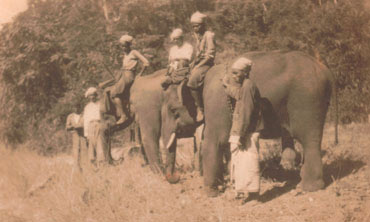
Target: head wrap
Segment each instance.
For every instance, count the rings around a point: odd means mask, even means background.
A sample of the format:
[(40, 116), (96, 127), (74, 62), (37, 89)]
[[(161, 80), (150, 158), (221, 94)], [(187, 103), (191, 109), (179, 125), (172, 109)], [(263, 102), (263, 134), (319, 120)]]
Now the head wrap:
[(133, 37), (129, 35), (124, 35), (120, 38), (119, 42), (122, 44), (125, 44), (126, 42), (131, 43), (133, 39)]
[(91, 95), (96, 94), (97, 94), (97, 89), (94, 87), (90, 87), (90, 89), (89, 87), (85, 93), (85, 96), (86, 98)]
[(246, 58), (242, 57), (238, 59), (233, 63), (232, 67), (233, 69), (244, 70), (248, 67), (251, 67), (252, 65), (252, 61)]
[(183, 32), (182, 29), (178, 28), (174, 30), (173, 31), (170, 36), (170, 39), (173, 40), (175, 38), (181, 37), (183, 36)]
[(201, 13), (198, 11), (194, 13), (191, 17), (190, 22), (193, 23), (203, 23), (205, 18), (207, 17), (206, 15)]

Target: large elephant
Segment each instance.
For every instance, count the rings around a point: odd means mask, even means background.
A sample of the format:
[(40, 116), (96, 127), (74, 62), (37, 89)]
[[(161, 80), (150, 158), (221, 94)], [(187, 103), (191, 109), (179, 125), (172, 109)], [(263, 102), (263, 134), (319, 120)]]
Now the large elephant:
[[(290, 52), (275, 51), (271, 52), (251, 52), (243, 55), (253, 61), (253, 65), (250, 77), (257, 85), (263, 99), (262, 111), (264, 116), (265, 128), (261, 133), (263, 138), (282, 137), (283, 151), (283, 157), (287, 156), (290, 161), (289, 155), (284, 155), (284, 152), (291, 153), (294, 148), (293, 138), (297, 139), (302, 145), (304, 149), (304, 163), (301, 170), (302, 188), (308, 191), (313, 191), (324, 188), (322, 163), (320, 153), (324, 122), (330, 98), (331, 88), (331, 73), (325, 66), (313, 58), (301, 52)], [(180, 137), (188, 136), (193, 133), (195, 129), (194, 120), (195, 110), (186, 87), (171, 86), (165, 93), (160, 86), (160, 82), (164, 78), (165, 70), (160, 70), (152, 75), (138, 78), (131, 89), (131, 99), (141, 130), (144, 148), (148, 158), (149, 162), (155, 171), (160, 171), (159, 147), (158, 143), (160, 135), (167, 146), (167, 162), (165, 171), (170, 183), (178, 179), (174, 173), (174, 164), (176, 153), (176, 140), (172, 140), (173, 136)], [(225, 93), (222, 84), (221, 79), (227, 70), (227, 65), (223, 64), (215, 66), (208, 71), (204, 83), (203, 94), (205, 118), (204, 137), (202, 148), (203, 172), (205, 187), (209, 195), (217, 194), (217, 187), (223, 180), (223, 156), (229, 149), (228, 139), (232, 121), (232, 108), (231, 101)]]

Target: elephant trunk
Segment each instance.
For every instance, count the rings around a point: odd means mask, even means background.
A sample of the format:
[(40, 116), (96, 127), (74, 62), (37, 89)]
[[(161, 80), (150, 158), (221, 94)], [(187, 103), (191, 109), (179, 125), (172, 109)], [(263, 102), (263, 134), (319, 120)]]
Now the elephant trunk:
[(173, 132), (171, 135), (169, 140), (166, 146), (167, 150), (168, 149), (172, 146), (175, 141), (176, 137), (176, 133)]

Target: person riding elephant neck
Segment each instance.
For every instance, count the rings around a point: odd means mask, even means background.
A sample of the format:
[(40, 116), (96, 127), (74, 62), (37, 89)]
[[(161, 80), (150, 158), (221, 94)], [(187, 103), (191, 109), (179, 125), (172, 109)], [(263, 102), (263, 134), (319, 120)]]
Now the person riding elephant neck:
[(202, 100), (202, 89), (204, 81), (205, 76), (208, 70), (214, 65), (214, 61), (216, 53), (216, 44), (213, 32), (206, 30), (205, 20), (207, 16), (199, 12), (195, 12), (191, 17), (190, 21), (194, 32), (194, 37), (196, 41), (196, 54), (195, 58), (190, 67), (192, 68), (191, 72), (187, 86), (191, 89), (191, 94), (194, 99), (195, 103), (197, 107), (197, 111), (196, 122), (202, 122), (204, 118)]
[[(254, 82), (249, 79), (249, 75), (252, 67), (252, 61), (246, 58), (242, 57), (232, 64), (231, 76), (227, 81), (227, 76), (225, 76), (223, 83), (225, 90), (228, 95), (236, 100), (229, 140), (231, 155), (231, 166), (230, 170), (231, 182), (235, 181), (236, 198), (244, 201), (255, 200), (259, 198), (260, 183), (259, 160), (259, 133), (258, 131), (262, 129), (260, 111), (260, 103), (261, 97), (258, 89)], [(244, 195), (249, 194), (247, 198)]]
[(179, 83), (188, 75), (190, 62), (192, 61), (193, 55), (193, 46), (187, 42), (184, 42), (184, 35), (182, 29), (178, 28), (171, 33), (170, 38), (175, 45), (171, 47), (169, 54), (169, 61), (168, 70), (166, 74), (166, 78), (161, 84), (165, 90), (170, 84), (175, 83)]
[(110, 91), (110, 97), (116, 109), (116, 114), (119, 119), (116, 123), (117, 125), (122, 124), (128, 119), (127, 115), (128, 111), (123, 109), (127, 106), (121, 99), (124, 93), (129, 93), (129, 88), (132, 84), (135, 78), (135, 74), (139, 59), (143, 64), (142, 70), (137, 74), (140, 76), (150, 64), (149, 62), (139, 51), (131, 49), (131, 45), (134, 37), (127, 35), (123, 35), (119, 41), (122, 45), (124, 55), (122, 65), (122, 69), (118, 78), (117, 77), (114, 85), (107, 88), (105, 91)]

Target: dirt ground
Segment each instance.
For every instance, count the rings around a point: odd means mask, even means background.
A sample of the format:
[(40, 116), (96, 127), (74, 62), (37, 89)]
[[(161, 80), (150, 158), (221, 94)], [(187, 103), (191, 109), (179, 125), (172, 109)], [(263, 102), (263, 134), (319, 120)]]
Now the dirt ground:
[(168, 184), (161, 175), (153, 175), (148, 166), (144, 166), (141, 156), (127, 157), (120, 165), (103, 167), (98, 170), (85, 168), (82, 174), (73, 168), (71, 156), (65, 155), (49, 158), (39, 156), (29, 151), (21, 150), (13, 152), (0, 148), (0, 221), (40, 221), (84, 221), (88, 222), (121, 221), (370, 221), (370, 141), (368, 136), (370, 132), (370, 124), (354, 124), (340, 127), (340, 145), (333, 146), (334, 131), (332, 127), (326, 127), (323, 142), (323, 159), (326, 188), (317, 192), (305, 193), (295, 189), (299, 181), (299, 171), (285, 172), (278, 166), (280, 146), (273, 141), (262, 141), (261, 151), (262, 165), (261, 203), (250, 202), (242, 205), (232, 198), (232, 191), (228, 188), (218, 198), (207, 198), (203, 191), (203, 179), (197, 171), (183, 173), (180, 183), (173, 185)]

